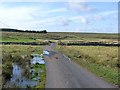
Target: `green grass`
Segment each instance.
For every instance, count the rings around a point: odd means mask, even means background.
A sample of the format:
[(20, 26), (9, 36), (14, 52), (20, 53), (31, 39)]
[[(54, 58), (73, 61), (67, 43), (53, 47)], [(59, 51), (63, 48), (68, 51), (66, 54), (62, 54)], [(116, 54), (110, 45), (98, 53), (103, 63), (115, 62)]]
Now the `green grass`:
[[(98, 75), (115, 84), (117, 84), (117, 77), (118, 79), (117, 73), (117, 69), (116, 64), (118, 59), (117, 52), (117, 47), (86, 47), (81, 46), (79, 47), (75, 47), (71, 46), (73, 47), (69, 47), (63, 48), (65, 47), (60, 48), (58, 47), (57, 49), (64, 53), (74, 61), (79, 64), (89, 69), (93, 72), (94, 72)], [(13, 32), (2, 32), (2, 37), (0, 37), (0, 42), (31, 42), (44, 43), (42, 42), (48, 43), (48, 40), (50, 40), (54, 42), (56, 42), (59, 40), (64, 43), (71, 43), (88, 42), (92, 42), (90, 41), (97, 42), (103, 42), (107, 43), (118, 42), (118, 35), (116, 34), (107, 34), (103, 33), (99, 34), (95, 33), (80, 33), (56, 32), (50, 32), (46, 34), (36, 33), (31, 33)], [(31, 53), (41, 54), (43, 50), (42, 47), (43, 46), (33, 46), (15, 45), (2, 45), (2, 54), (6, 59), (7, 61), (11, 56), (9, 55), (16, 56), (25, 56), (29, 57)], [(40, 88), (44, 87), (45, 81), (45, 72), (43, 72), (41, 76), (42, 78), (42, 82), (40, 82), (39, 86), (36, 87), (38, 88)], [(21, 58), (17, 58), (18, 60)], [(43, 69), (45, 70), (45, 66)], [(26, 59), (25, 63), (27, 61)], [(72, 53), (69, 53), (70, 52)]]
[[(43, 46), (36, 46), (24, 45), (26, 46), (22, 45), (2, 45), (1, 49), (2, 47), (2, 52), (3, 64), (2, 66), (4, 67), (4, 71), (3, 69), (4, 74), (8, 76), (8, 78), (11, 70), (10, 68), (7, 68), (9, 64), (10, 67), (13, 60), (14, 62), (14, 60), (18, 62), (24, 66), (27, 65), (24, 63), (28, 63), (30, 59), (30, 56), (32, 53), (37, 54), (42, 54), (43, 52)], [(38, 86), (35, 87), (39, 88), (43, 88), (45, 87), (46, 73), (45, 69), (45, 65), (43, 65), (39, 68), (36, 68), (36, 70), (37, 70), (41, 68), (41, 70), (44, 72), (42, 72), (40, 77), (41, 79), (38, 85)], [(25, 56), (25, 59), (21, 59), (22, 57), (20, 56)]]
[(117, 41), (118, 37), (118, 35), (116, 34), (107, 34), (101, 33), (103, 34), (91, 33), (77, 33), (63, 32), (65, 33), (61, 32), (50, 32), (46, 34), (36, 33), (30, 33), (14, 32), (2, 32), (2, 41), (0, 42), (43, 42), (43, 40), (54, 40), (52, 41), (61, 40), (73, 40), (73, 41), (77, 40), (81, 40), (86, 42), (87, 41)]
[(42, 72), (40, 74), (40, 83), (34, 88), (45, 88), (45, 84), (46, 76), (46, 70), (45, 65), (39, 64), (41, 65), (37, 64), (34, 64), (36, 65), (31, 65), (31, 67), (35, 69), (35, 73), (34, 74), (31, 78), (32, 79), (35, 77), (37, 77), (39, 69), (40, 70), (41, 68)]
[(75, 62), (84, 67), (85, 67), (92, 72), (108, 81), (109, 82), (113, 83), (114, 84), (118, 85), (118, 66), (117, 68), (118, 60), (118, 47), (111, 47), (95, 46), (97, 47), (91, 46), (66, 46), (64, 47), (58, 46), (57, 49), (58, 50), (70, 58)]
[(35, 87), (38, 88), (45, 88), (45, 84), (46, 76), (46, 70), (45, 65), (40, 65), (41, 67), (42, 72), (41, 73), (41, 82)]
[(42, 46), (34, 46), (26, 45), (28, 46), (24, 45), (2, 45), (2, 53), (3, 55), (9, 53), (15, 55), (13, 54), (18, 55), (31, 55), (33, 53), (37, 54), (41, 54), (43, 51), (43, 50)]

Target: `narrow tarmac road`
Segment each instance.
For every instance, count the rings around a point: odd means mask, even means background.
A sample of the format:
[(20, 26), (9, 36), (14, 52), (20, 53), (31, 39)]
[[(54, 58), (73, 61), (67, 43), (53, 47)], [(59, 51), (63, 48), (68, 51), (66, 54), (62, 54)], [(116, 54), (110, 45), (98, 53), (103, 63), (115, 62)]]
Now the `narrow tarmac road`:
[(58, 52), (54, 50), (55, 44), (51, 44), (51, 46), (46, 46), (44, 50), (48, 51), (50, 53), (47, 55), (43, 55), (45, 56), (46, 68), (46, 73), (47, 75), (46, 80), (46, 84), (45, 88), (114, 88), (116, 87), (112, 85), (107, 83), (107, 82), (98, 77), (90, 72), (79, 65), (73, 62), (65, 56)]

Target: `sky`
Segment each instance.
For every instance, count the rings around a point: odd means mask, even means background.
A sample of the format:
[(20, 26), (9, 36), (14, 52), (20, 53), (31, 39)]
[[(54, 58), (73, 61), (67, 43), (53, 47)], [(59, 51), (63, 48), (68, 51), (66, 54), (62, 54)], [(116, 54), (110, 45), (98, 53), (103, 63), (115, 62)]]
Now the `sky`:
[(77, 2), (71, 1), (73, 2), (66, 1), (68, 2), (0, 2), (0, 28), (13, 28), (25, 30), (34, 30), (38, 31), (46, 29), (48, 32), (84, 32), (103, 33), (118, 33), (118, 3), (116, 2), (84, 2), (86, 1), (81, 2)]

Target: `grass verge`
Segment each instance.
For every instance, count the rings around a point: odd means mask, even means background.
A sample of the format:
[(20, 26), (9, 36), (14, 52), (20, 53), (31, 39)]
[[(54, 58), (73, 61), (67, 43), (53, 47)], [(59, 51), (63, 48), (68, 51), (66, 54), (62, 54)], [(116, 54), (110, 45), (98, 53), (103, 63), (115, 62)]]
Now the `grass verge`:
[(80, 65), (81, 65), (97, 75), (98, 76), (99, 76), (107, 81), (116, 85), (120, 84), (118, 82), (118, 67), (119, 69), (118, 64), (118, 47), (111, 47), (95, 46), (64, 46), (66, 47), (62, 46), (62, 47), (58, 45), (56, 49), (70, 58), (75, 62), (79, 64)]

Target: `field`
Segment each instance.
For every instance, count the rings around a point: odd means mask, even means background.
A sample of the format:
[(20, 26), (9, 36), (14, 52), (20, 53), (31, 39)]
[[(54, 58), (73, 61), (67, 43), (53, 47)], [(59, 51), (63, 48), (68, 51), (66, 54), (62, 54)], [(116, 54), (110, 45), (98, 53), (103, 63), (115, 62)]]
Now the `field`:
[(70, 59), (86, 68), (92, 72), (93, 72), (97, 75), (111, 83), (118, 85), (118, 68), (120, 68), (118, 64), (118, 47), (112, 47), (96, 46), (57, 46), (57, 50), (69, 57)]
[[(4, 75), (2, 85), (5, 84), (5, 81), (10, 78), (12, 67), (12, 62), (17, 62), (22, 65), (27, 67), (27, 63), (31, 60), (31, 56), (29, 56), (33, 53), (35, 54), (39, 54), (43, 53), (43, 45), (49, 45), (49, 41), (54, 42), (58, 44), (56, 48), (59, 51), (67, 56), (76, 63), (77, 63), (88, 69), (88, 70), (92, 72), (111, 83), (118, 85), (118, 68), (120, 68), (120, 66), (118, 63), (118, 47), (94, 46), (76, 46), (76, 44), (83, 43), (95, 42), (109, 44), (118, 44), (118, 35), (116, 34), (108, 34), (100, 33), (102, 34), (92, 33), (72, 33), (64, 32), (66, 33), (60, 32), (50, 32), (46, 34), (37, 33), (33, 33), (15, 32), (2, 32), (1, 42), (33, 42), (43, 44), (40, 46), (22, 45), (1, 45), (2, 55), (2, 62), (3, 60), (1, 67), (5, 68), (4, 69), (2, 72)], [(45, 87), (46, 73), (45, 69), (45, 65), (40, 65), (42, 66), (37, 65), (33, 66), (29, 66), (36, 69), (36, 73), (40, 67), (41, 68), (43, 72), (41, 74), (41, 80), (40, 80), (38, 85), (34, 88), (43, 88)], [(72, 46), (66, 46), (69, 44), (74, 45)], [(61, 47), (61, 44), (65, 44), (63, 45)], [(26, 87), (30, 88), (29, 86)]]
[(74, 33), (70, 32), (72, 33), (64, 32), (66, 33), (60, 32), (50, 32), (46, 34), (36, 33), (32, 33), (16, 32), (2, 32), (2, 41), (0, 41), (1, 42), (40, 42), (38, 43), (43, 42), (48, 42), (45, 40), (50, 40), (54, 42), (58, 42), (56, 41), (61, 40), (61, 42), (65, 43), (72, 42), (77, 42), (75, 43), (80, 42), (98, 42), (113, 43), (118, 43), (118, 35), (116, 34), (108, 34), (100, 33), (102, 34), (92, 33)]
[[(17, 64), (22, 65), (23, 68), (26, 68), (26, 66), (30, 66), (29, 67), (31, 66), (27, 63), (29, 63), (31, 59), (31, 56), (30, 55), (34, 53), (35, 54), (39, 54), (43, 53), (43, 49), (42, 46), (31, 46), (15, 45), (3, 45), (2, 48), (2, 66), (4, 69), (2, 70), (3, 76), (3, 81), (2, 85), (4, 85), (6, 81), (10, 79), (11, 77), (12, 63), (19, 63)], [(42, 72), (40, 78), (41, 78), (39, 83), (36, 87), (36, 88), (40, 87), (38, 88), (44, 88), (45, 82), (45, 65), (42, 65), (38, 67), (41, 68)], [(30, 75), (26, 72), (28, 72), (27, 69), (24, 69), (24, 73), (26, 73), (26, 75)], [(38, 66), (34, 67), (36, 69), (34, 70), (39, 69), (36, 67)]]

